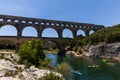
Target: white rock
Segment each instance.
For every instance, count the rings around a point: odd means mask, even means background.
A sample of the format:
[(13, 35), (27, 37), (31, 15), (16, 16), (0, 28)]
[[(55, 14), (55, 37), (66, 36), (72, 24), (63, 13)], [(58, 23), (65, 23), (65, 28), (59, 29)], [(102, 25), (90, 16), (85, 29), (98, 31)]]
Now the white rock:
[(10, 69), (14, 67), (14, 63), (13, 65), (12, 62), (2, 59), (0, 59), (0, 70), (6, 69)]
[(2, 77), (6, 74), (7, 70), (1, 70), (0, 73), (0, 77)]
[(0, 80), (21, 80), (16, 78), (10, 77), (1, 77)]
[(22, 74), (25, 79), (26, 80), (36, 80), (31, 72), (23, 71)]
[(25, 65), (15, 65), (15, 67), (16, 67), (23, 70), (25, 69)]
[(36, 68), (34, 67), (36, 66), (30, 66), (29, 70), (33, 72), (34, 71), (38, 71), (40, 69)]

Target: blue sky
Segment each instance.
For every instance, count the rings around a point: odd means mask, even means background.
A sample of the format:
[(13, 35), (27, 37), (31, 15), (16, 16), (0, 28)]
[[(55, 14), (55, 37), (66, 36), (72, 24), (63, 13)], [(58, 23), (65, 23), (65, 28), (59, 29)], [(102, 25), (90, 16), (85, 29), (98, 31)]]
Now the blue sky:
[[(87, 23), (98, 24), (102, 25), (109, 26), (115, 25), (120, 23), (120, 0), (0, 0), (0, 14), (12, 15), (19, 16), (31, 17), (45, 19), (59, 20), (66, 21), (78, 22)], [(31, 28), (24, 30), (24, 35), (28, 35), (29, 31), (33, 29)], [(63, 36), (65, 36), (65, 34), (71, 36), (72, 34), (68, 31), (70, 30), (65, 30)], [(6, 34), (5, 31), (6, 33), (5, 29), (1, 29), (0, 32), (0, 34)], [(47, 36), (49, 31), (50, 34), (50, 30), (46, 30), (46, 34), (42, 34), (46, 36)], [(17, 33), (13, 30), (9, 33), (14, 32), (13, 34)], [(34, 35), (36, 34), (34, 30), (33, 32), (34, 33), (30, 35)], [(52, 34), (51, 35), (55, 36), (56, 33), (55, 32)], [(78, 34), (82, 32), (78, 31)], [(52, 29), (51, 32), (53, 32)], [(8, 32), (7, 34), (9, 34)]]

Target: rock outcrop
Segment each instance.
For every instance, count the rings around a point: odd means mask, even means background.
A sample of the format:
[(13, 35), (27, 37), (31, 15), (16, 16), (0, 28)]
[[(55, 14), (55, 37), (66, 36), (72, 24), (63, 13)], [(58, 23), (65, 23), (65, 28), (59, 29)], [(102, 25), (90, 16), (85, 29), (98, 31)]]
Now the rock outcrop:
[(91, 45), (84, 48), (84, 52), (85, 56), (99, 56), (104, 57), (102, 56), (109, 57), (118, 57), (120, 54), (120, 42), (116, 43), (104, 44), (95, 45)]
[[(2, 60), (0, 57), (0, 80), (41, 80), (39, 79), (47, 75), (48, 74), (53, 73), (53, 74), (62, 78), (63, 76), (63, 75), (57, 72), (54, 72), (50, 70), (40, 69), (33, 67), (35, 66), (30, 66), (29, 68), (25, 68), (25, 65), (17, 64), (18, 63), (11, 60), (16, 60), (16, 62), (18, 58), (17, 54), (12, 53), (14, 54), (6, 53), (1, 53), (0, 55), (4, 56), (4, 58), (2, 56)], [(7, 60), (4, 59), (6, 59), (7, 57)], [(14, 56), (16, 57), (13, 57)]]

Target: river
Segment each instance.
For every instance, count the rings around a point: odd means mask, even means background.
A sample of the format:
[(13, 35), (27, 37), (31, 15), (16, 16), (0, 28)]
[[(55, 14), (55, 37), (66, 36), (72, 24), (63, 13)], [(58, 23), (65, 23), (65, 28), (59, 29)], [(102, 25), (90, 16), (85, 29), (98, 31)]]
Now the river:
[(63, 57), (55, 55), (56, 54), (47, 54), (48, 57), (52, 59), (52, 64), (50, 65), (55, 66), (60, 63), (63, 62), (63, 61), (68, 63), (73, 69), (82, 73), (82, 75), (73, 74), (73, 75), (70, 80), (120, 80), (120, 63), (115, 62), (109, 59), (104, 59), (96, 58), (92, 59), (94, 58), (79, 58), (68, 55)]

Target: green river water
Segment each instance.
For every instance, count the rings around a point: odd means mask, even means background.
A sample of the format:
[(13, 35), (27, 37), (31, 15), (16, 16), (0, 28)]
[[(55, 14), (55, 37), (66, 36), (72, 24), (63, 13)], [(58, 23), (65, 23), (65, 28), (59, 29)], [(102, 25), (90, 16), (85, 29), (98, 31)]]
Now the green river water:
[(82, 73), (82, 75), (74, 74), (73, 75), (70, 79), (71, 80), (120, 80), (120, 63), (114, 62), (112, 60), (108, 59), (92, 58), (80, 58), (74, 57), (69, 55), (62, 57), (52, 54), (48, 54), (46, 55), (50, 58), (52, 58), (52, 66), (55, 66), (60, 63), (64, 61), (65, 62), (66, 62), (76, 71), (78, 71)]

